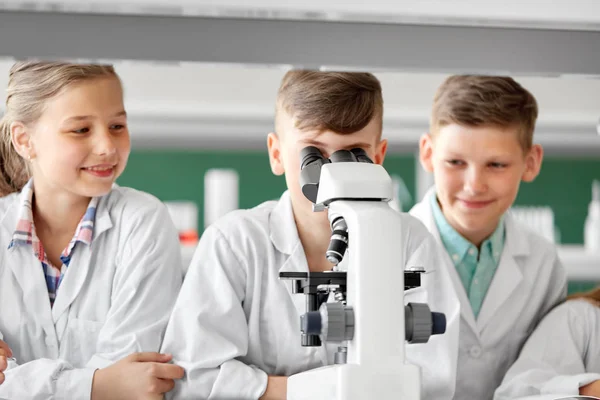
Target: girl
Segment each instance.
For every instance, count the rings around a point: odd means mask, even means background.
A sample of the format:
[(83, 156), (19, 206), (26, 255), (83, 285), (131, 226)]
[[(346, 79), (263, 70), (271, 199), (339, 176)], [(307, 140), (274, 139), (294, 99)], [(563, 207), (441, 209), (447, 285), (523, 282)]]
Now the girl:
[(600, 287), (590, 292), (572, 296), (568, 301), (558, 306), (545, 317), (527, 341), (518, 359), (508, 372), (501, 387), (495, 392), (495, 400), (515, 399), (529, 396), (533, 399), (554, 399), (567, 395), (585, 395), (600, 398)]
[(126, 166), (130, 150), (130, 141), (120, 81), (112, 67), (52, 62), (26, 62), (15, 64), (10, 71), (5, 114), (0, 125), (1, 142), (0, 209), (0, 341), (0, 397), (11, 399), (159, 399), (183, 374), (182, 368), (168, 363), (170, 356), (156, 353), (182, 280), (177, 233), (164, 206), (154, 197), (132, 189), (117, 187), (114, 183)]

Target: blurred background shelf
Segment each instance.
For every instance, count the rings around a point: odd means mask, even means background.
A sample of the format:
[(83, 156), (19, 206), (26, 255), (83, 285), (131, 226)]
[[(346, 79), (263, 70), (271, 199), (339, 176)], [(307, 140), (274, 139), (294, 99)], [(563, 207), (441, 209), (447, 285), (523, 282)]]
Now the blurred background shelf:
[[(567, 272), (569, 281), (584, 282), (600, 282), (600, 253), (591, 253), (586, 251), (583, 245), (558, 245), (558, 254)], [(196, 250), (197, 245), (181, 245), (181, 251), (184, 268), (185, 272)]]
[(569, 280), (576, 281), (596, 281), (600, 282), (600, 253), (593, 253), (586, 251), (583, 245), (560, 245), (558, 248), (558, 254), (567, 272)]

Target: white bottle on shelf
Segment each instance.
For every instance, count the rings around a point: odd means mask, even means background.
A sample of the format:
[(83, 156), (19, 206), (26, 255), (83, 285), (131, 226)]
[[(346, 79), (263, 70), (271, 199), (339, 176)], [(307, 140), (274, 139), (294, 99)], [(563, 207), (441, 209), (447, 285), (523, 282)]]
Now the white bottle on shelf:
[(211, 224), (226, 214), (239, 208), (239, 179), (238, 172), (233, 169), (226, 169), (214, 168), (209, 170), (205, 173), (204, 180), (204, 228), (206, 228)]
[(584, 243), (586, 251), (591, 252), (600, 252), (600, 181), (594, 180), (592, 186), (592, 199), (589, 204), (587, 217), (585, 222), (584, 235)]
[(198, 242), (198, 208), (195, 202), (182, 200), (183, 201), (166, 201), (164, 202), (176, 228), (178, 230), (182, 260), (183, 273), (185, 274), (197, 246)]

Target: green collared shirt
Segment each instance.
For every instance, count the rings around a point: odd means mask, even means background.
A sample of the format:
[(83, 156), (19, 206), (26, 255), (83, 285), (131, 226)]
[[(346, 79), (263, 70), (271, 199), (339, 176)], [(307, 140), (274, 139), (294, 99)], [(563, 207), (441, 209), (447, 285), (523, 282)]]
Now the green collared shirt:
[(441, 210), (436, 196), (431, 196), (431, 205), (434, 217), (443, 245), (450, 256), (460, 277), (470, 302), (475, 318), (477, 318), (486, 295), (498, 266), (505, 242), (505, 230), (504, 217), (502, 217), (496, 229), (489, 238), (484, 241), (481, 246), (481, 251), (474, 245), (458, 233), (447, 221)]

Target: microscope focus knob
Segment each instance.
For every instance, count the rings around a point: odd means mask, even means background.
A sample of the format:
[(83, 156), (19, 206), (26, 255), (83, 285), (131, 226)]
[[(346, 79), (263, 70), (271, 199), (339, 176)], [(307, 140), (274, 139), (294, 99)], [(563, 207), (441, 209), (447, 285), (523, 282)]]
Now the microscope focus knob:
[(301, 332), (308, 335), (320, 335), (322, 328), (322, 320), (321, 315), (319, 311), (310, 311), (301, 316)]
[(437, 312), (432, 312), (432, 335), (444, 334), (446, 330), (446, 318), (445, 314)]
[(320, 308), (321, 320), (322, 326), (321, 337), (323, 341), (338, 342), (346, 340), (352, 340), (354, 335), (354, 315), (352, 307), (347, 307), (341, 303), (334, 302), (332, 303), (324, 303)]
[(423, 303), (410, 303), (405, 306), (405, 339), (410, 343), (427, 343), (431, 336), (444, 333), (446, 328), (446, 319), (444, 313), (431, 312), (429, 306)]

